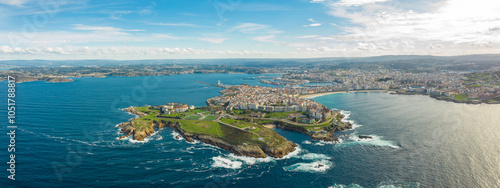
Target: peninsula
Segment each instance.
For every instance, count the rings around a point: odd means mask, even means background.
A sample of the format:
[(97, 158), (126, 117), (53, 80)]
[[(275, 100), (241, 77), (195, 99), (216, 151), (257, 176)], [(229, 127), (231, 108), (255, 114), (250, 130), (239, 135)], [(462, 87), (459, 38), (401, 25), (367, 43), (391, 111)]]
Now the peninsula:
[(334, 132), (352, 128), (351, 124), (342, 121), (343, 115), (327, 108), (323, 105), (309, 99), (300, 98), (295, 94), (290, 93), (284, 88), (273, 88), (244, 85), (228, 86), (221, 91), (222, 95), (207, 100), (207, 107), (196, 107), (178, 103), (169, 103), (164, 105), (137, 107), (130, 107), (124, 110), (140, 116), (117, 126), (121, 128), (122, 138), (131, 137), (135, 140), (141, 141), (156, 131), (165, 127), (172, 128), (188, 141), (198, 140), (205, 143), (217, 146), (240, 156), (247, 156), (261, 158), (268, 156), (280, 158), (295, 150), (296, 144), (288, 140), (274, 131), (273, 127), (299, 132), (309, 136), (313, 139), (334, 142), (339, 140), (335, 137)]

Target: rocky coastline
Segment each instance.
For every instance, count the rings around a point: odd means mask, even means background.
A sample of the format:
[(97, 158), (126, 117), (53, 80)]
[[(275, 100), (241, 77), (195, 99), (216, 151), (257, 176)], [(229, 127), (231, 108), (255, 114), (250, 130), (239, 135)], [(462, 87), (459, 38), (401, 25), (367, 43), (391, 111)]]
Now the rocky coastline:
[(271, 147), (264, 144), (262, 145), (238, 144), (232, 144), (222, 139), (210, 135), (190, 133), (182, 129), (179, 122), (174, 123), (172, 122), (163, 120), (159, 121), (153, 120), (150, 126), (139, 130), (132, 125), (132, 120), (148, 115), (138, 111), (132, 107), (130, 107), (123, 110), (139, 116), (127, 122), (117, 125), (117, 128), (121, 128), (121, 134), (125, 134), (119, 138), (122, 139), (131, 136), (133, 140), (144, 141), (144, 139), (152, 134), (157, 130), (163, 129), (165, 127), (169, 127), (173, 129), (189, 142), (194, 142), (194, 140), (198, 140), (204, 143), (216, 146), (229, 151), (234, 154), (240, 156), (245, 156), (259, 158), (264, 158), (268, 156), (279, 158), (283, 157), (291, 152), (295, 151), (297, 144), (287, 140), (279, 147)]
[[(274, 124), (277, 128), (298, 132), (307, 135), (316, 141), (335, 142), (339, 142), (339, 138), (335, 136), (335, 132), (338, 132), (350, 129), (352, 129), (352, 124), (349, 122), (341, 122), (341, 125), (332, 128), (328, 128), (324, 131), (315, 132), (313, 131), (309, 131), (304, 127), (295, 126), (287, 124), (281, 121), (275, 121)], [(344, 117), (343, 115), (339, 114), (341, 119), (345, 118)]]

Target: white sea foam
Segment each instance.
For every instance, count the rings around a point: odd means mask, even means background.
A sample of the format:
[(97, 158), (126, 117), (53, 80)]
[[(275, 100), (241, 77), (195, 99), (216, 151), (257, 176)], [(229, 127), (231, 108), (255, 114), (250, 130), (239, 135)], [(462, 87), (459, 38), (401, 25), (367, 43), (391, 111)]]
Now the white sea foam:
[(327, 156), (328, 155), (322, 154), (312, 153), (308, 153), (303, 155), (299, 158), (302, 158), (304, 160), (328, 160), (332, 158)]
[(363, 188), (363, 187), (357, 184), (343, 185), (345, 184), (334, 184), (333, 186), (329, 186), (329, 188)]
[(324, 172), (331, 168), (333, 164), (330, 161), (326, 160), (318, 160), (320, 161), (316, 161), (308, 163), (297, 163), (290, 166), (284, 167), (282, 168), (286, 171), (303, 172), (314, 172), (312, 173), (319, 172)]
[(116, 123), (115, 128), (118, 128), (118, 126), (124, 123), (121, 123), (117, 124)]
[(350, 145), (357, 144), (372, 145), (381, 146), (395, 148), (401, 148), (390, 141), (384, 140), (383, 140), (381, 136), (373, 135), (366, 135), (372, 137), (363, 139), (359, 138), (359, 137), (356, 133), (352, 133), (348, 135), (343, 135), (339, 137), (345, 141), (341, 142), (341, 145)]
[(231, 169), (236, 169), (241, 168), (241, 167), (243, 163), (239, 161), (233, 161), (229, 159), (219, 156), (215, 157), (212, 157), (212, 158), (214, 162), (212, 165), (212, 167), (226, 168)]
[(194, 138), (192, 142), (187, 141), (187, 143), (192, 144), (196, 144), (201, 143), (201, 142), (195, 139)]
[(354, 120), (349, 119), (351, 114), (351, 112), (350, 111), (340, 110), (340, 113), (345, 117), (340, 120), (344, 123), (348, 123), (352, 124), (352, 128), (349, 130), (352, 130), (360, 127), (363, 125), (357, 124), (356, 124)]
[(156, 134), (160, 131), (157, 131), (155, 132), (150, 135), (146, 137), (145, 137), (143, 141), (134, 140), (132, 135), (124, 138), (120, 140), (127, 140), (131, 143), (147, 143), (151, 140), (158, 140), (159, 137), (162, 137)]
[(179, 140), (183, 140), (184, 139), (180, 134), (175, 131), (171, 131), (173, 132), (171, 134), (174, 139)]
[[(376, 186), (374, 187), (379, 188), (391, 188), (408, 187), (420, 187), (420, 183), (416, 182), (408, 182), (390, 181), (385, 181), (380, 183)], [(328, 187), (331, 188), (363, 188), (362, 186), (353, 183), (353, 184), (348, 185), (340, 184), (333, 184), (335, 185)]]
[[(139, 117), (139, 115), (132, 113), (128, 111), (126, 111), (127, 113), (131, 115), (134, 115), (135, 117), (135, 118)], [(125, 111), (125, 109), (132, 107), (131, 105), (130, 107), (124, 108), (119, 109), (119, 110), (124, 111)]]
[(281, 158), (273, 158), (279, 160), (285, 159), (288, 159), (292, 157), (296, 156), (302, 152), (302, 148), (301, 150), (300, 146), (296, 146), (298, 147), (295, 147), (295, 151), (289, 153), (283, 157)]
[(312, 142), (308, 140), (306, 140), (301, 143), (305, 144), (312, 144)]
[(243, 156), (238, 156), (231, 153), (231, 154), (228, 155), (229, 158), (234, 160), (238, 160), (244, 162), (248, 165), (253, 165), (257, 163), (267, 163), (275, 160), (275, 158), (267, 156), (266, 158), (258, 158)]

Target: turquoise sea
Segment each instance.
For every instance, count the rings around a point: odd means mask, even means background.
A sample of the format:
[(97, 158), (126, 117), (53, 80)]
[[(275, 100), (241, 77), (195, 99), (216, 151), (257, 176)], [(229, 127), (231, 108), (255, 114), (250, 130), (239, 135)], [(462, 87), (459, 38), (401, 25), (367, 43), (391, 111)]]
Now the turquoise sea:
[[(393, 95), (383, 92), (334, 94), (313, 98), (329, 107), (339, 109), (347, 116), (346, 120), (355, 124), (354, 129), (338, 133), (343, 142), (337, 144), (313, 141), (302, 134), (276, 129), (277, 132), (299, 145), (297, 151), (281, 159), (268, 158), (258, 159), (235, 156), (219, 148), (201, 143), (189, 143), (184, 140), (176, 140), (173, 131), (167, 128), (156, 133), (145, 142), (117, 139), (120, 135), (114, 126), (135, 116), (120, 110), (129, 106), (164, 104), (170, 102), (181, 102), (200, 106), (205, 105), (205, 99), (219, 95), (219, 88), (204, 85), (194, 81), (201, 81), (216, 84), (219, 79), (223, 84), (238, 84), (265, 85), (256, 80), (243, 79), (254, 76), (243, 74), (196, 74), (152, 77), (75, 78), (75, 82), (63, 83), (31, 82), (18, 84), (16, 90), (16, 181), (7, 180), (8, 143), (7, 130), (7, 81), (0, 82), (0, 105), (0, 116), (3, 120), (0, 139), (3, 176), (0, 180), (0, 187), (206, 187), (500, 187), (500, 105), (475, 105), (459, 104), (435, 100), (426, 96)], [(359, 134), (373, 136), (369, 141), (356, 139)]]

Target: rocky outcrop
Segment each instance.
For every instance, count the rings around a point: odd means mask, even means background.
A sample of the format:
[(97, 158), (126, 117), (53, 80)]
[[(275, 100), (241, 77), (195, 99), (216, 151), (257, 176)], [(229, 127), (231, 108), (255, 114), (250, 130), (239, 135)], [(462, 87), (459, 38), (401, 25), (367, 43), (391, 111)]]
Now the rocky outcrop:
[[(121, 136), (120, 139), (130, 136), (135, 140), (142, 141), (147, 137), (154, 133), (156, 128), (157, 129), (162, 129), (165, 125), (170, 126), (171, 122), (160, 121), (160, 122), (153, 120), (150, 126), (148, 127), (143, 127), (143, 128), (139, 130), (132, 125), (132, 120), (136, 119), (135, 118), (128, 122), (124, 122), (116, 127), (121, 127), (121, 132), (119, 132), (126, 135)], [(130, 107), (125, 109), (124, 110), (129, 112), (133, 114), (139, 115), (141, 117), (147, 115), (147, 114), (137, 111), (134, 107)]]
[(133, 114), (138, 115), (141, 117), (148, 115), (142, 112), (137, 111), (134, 107), (128, 107), (130, 108), (126, 108), (122, 110), (129, 112)]
[(258, 158), (264, 158), (267, 156), (266, 155), (263, 150), (259, 147), (254, 145), (233, 145), (226, 142), (220, 139), (212, 137), (213, 136), (203, 135), (195, 135), (193, 137), (202, 142), (220, 147), (221, 148), (227, 150), (236, 155), (241, 156), (246, 156)]
[(268, 155), (272, 157), (279, 158), (281, 158), (292, 152), (296, 150), (297, 144), (294, 143), (290, 141), (286, 141), (282, 146), (278, 147), (274, 147), (262, 146), (261, 149)]
[(361, 139), (372, 139), (373, 137), (372, 136), (364, 135), (359, 135), (357, 136)]
[(336, 137), (335, 136), (331, 130), (330, 132), (322, 133), (315, 133), (310, 135), (310, 137), (314, 140), (319, 141), (336, 142), (340, 140)]
[(318, 132), (310, 131), (309, 131), (303, 127), (294, 126), (292, 125), (287, 125), (286, 123), (279, 121), (274, 122), (274, 124), (279, 128), (292, 131), (299, 132), (306, 135), (310, 136), (313, 140), (320, 141), (335, 142), (340, 140), (336, 136), (335, 138), (334, 132), (338, 131), (340, 130), (335, 129), (331, 130)]
[(307, 130), (303, 127), (288, 125), (285, 123), (281, 121), (276, 121), (272, 123), (275, 124), (277, 128), (298, 132), (308, 135), (309, 134)]

